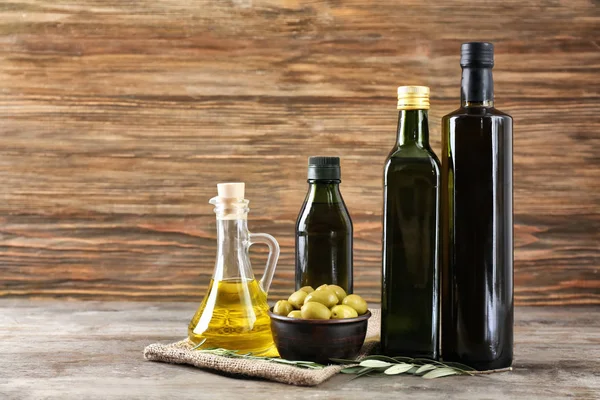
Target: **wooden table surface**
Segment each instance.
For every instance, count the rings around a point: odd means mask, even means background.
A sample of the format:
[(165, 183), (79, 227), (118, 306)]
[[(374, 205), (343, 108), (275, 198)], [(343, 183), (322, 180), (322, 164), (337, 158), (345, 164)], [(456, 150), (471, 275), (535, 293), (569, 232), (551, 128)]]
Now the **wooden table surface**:
[(574, 307), (516, 308), (515, 364), (513, 372), (474, 377), (453, 377), (431, 380), (407, 376), (363, 378), (351, 381), (349, 376), (339, 375), (315, 388), (304, 388), (258, 380), (236, 379), (189, 367), (144, 361), (142, 350), (149, 343), (175, 341), (185, 336), (187, 324), (197, 305), (191, 303), (91, 302), (41, 301), (6, 299), (0, 301), (0, 398), (18, 399), (127, 398), (161, 399), (168, 398), (218, 399), (227, 398), (263, 399), (269, 397), (279, 399), (363, 399), (367, 397), (375, 399), (397, 398), (405, 394), (418, 399), (454, 399), (557, 398), (574, 397), (580, 399), (600, 398), (600, 324), (597, 307)]

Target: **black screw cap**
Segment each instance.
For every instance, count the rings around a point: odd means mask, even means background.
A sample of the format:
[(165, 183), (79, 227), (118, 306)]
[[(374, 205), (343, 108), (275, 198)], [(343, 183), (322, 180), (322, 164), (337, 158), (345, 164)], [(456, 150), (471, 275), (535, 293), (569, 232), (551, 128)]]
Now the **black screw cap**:
[(461, 44), (461, 59), (460, 63), (462, 67), (485, 67), (490, 68), (494, 66), (494, 47), (492, 43), (486, 42), (470, 42)]
[(308, 161), (308, 180), (341, 180), (340, 161), (340, 157), (311, 156)]

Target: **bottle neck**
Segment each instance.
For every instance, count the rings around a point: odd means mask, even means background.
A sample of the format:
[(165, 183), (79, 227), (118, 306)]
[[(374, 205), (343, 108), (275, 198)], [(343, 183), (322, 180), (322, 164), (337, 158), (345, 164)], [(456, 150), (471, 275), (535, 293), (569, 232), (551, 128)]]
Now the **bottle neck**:
[(326, 203), (330, 204), (343, 202), (339, 188), (340, 180), (314, 180), (308, 179), (309, 188), (306, 200), (307, 203), (313, 202), (314, 203)]
[(461, 103), (463, 107), (492, 107), (494, 100), (494, 94), (492, 68), (490, 67), (463, 67), (461, 85)]
[(401, 146), (409, 144), (415, 144), (421, 147), (429, 147), (428, 110), (400, 110), (399, 112), (397, 132), (397, 142), (398, 146)]
[(247, 262), (247, 253), (249, 245), (249, 235), (246, 218), (247, 214), (244, 214), (235, 218), (221, 218), (217, 214), (217, 255), (213, 279), (217, 281), (228, 279), (240, 278), (245, 279), (252, 279), (252, 273)]

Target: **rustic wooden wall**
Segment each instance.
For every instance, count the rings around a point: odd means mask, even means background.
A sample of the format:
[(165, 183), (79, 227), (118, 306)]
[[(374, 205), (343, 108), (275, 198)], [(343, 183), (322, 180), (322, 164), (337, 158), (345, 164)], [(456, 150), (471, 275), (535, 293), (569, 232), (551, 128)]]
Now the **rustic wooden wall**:
[[(219, 181), (245, 180), (251, 204), (251, 229), (276, 235), (283, 249), (272, 292), (275, 297), (291, 291), (293, 278), (293, 226), (305, 192), (306, 157), (313, 154), (341, 155), (343, 166), (343, 193), (355, 223), (355, 277), (357, 291), (376, 301), (379, 294), (382, 166), (396, 135), (395, 87), (404, 84), (426, 84), (432, 88), (431, 130), (434, 149), (439, 152), (440, 117), (458, 106), (460, 76), (458, 47), (463, 40), (493, 40), (496, 45), (496, 98), (498, 106), (515, 117), (515, 143), (516, 298), (518, 304), (600, 304), (600, 3), (596, 1), (449, 1), (235, 0), (231, 1), (127, 0), (4, 0), (0, 5), (0, 296), (69, 297), (84, 299), (201, 299), (211, 274), (215, 249), (214, 214), (207, 202)], [(264, 262), (264, 251), (254, 251), (256, 267)]]

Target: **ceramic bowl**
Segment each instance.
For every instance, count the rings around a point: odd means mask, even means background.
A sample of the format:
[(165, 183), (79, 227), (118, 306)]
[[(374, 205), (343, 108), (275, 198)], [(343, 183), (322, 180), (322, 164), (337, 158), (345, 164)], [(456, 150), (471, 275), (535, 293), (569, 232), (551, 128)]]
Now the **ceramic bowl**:
[(358, 317), (346, 319), (312, 320), (293, 318), (274, 314), (271, 309), (269, 313), (271, 320), (271, 328), (274, 342), (281, 357), (290, 360), (299, 360), (316, 362), (322, 364), (331, 364), (330, 358), (354, 359), (358, 354), (364, 342), (366, 336), (368, 320), (371, 316), (370, 311)]

